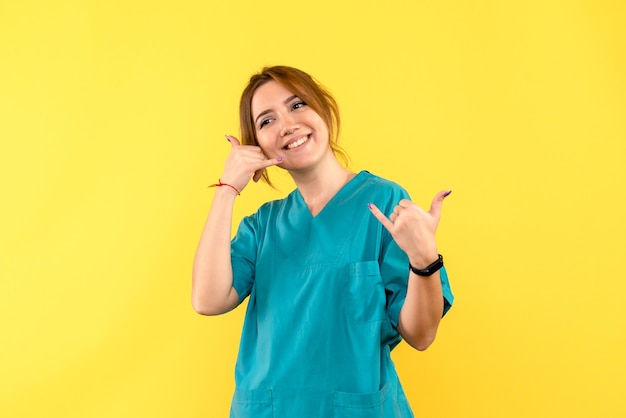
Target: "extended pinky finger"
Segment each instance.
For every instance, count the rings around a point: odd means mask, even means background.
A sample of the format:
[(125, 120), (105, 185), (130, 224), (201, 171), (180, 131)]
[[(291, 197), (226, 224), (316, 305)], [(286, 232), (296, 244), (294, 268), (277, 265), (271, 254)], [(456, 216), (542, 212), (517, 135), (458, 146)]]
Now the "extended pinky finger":
[(368, 206), (371, 212), (376, 219), (390, 232), (393, 227), (393, 223), (372, 203), (368, 203)]

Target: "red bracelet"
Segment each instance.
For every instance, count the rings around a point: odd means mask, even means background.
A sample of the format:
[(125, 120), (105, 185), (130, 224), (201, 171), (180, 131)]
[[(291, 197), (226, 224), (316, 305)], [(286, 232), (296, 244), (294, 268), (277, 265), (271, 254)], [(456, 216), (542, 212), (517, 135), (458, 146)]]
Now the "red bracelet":
[(232, 185), (226, 183), (222, 183), (220, 178), (219, 180), (218, 178), (218, 183), (210, 185), (209, 187), (216, 187), (227, 186), (231, 188), (236, 191), (237, 195), (240, 195), (240, 191)]

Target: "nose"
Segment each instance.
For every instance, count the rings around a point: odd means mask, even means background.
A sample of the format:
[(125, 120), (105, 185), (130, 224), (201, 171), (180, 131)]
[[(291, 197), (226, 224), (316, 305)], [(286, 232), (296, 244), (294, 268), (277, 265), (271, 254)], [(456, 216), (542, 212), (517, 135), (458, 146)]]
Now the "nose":
[(301, 127), (299, 125), (290, 113), (288, 113), (283, 116), (283, 125), (280, 132), (280, 135), (284, 137), (292, 134)]

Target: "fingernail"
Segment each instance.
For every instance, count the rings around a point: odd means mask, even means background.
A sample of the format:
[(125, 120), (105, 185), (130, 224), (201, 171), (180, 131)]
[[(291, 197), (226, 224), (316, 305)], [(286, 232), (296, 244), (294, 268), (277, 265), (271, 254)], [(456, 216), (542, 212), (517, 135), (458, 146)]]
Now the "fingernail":
[(448, 196), (452, 193), (452, 190), (450, 190), (446, 192), (443, 196), (444, 198)]
[(373, 204), (372, 203), (368, 203), (368, 207), (370, 210), (373, 209)]
[(284, 158), (283, 157), (279, 157), (277, 160), (277, 162), (282, 162)]
[(225, 135), (227, 141), (230, 142), (229, 136), (227, 135)]

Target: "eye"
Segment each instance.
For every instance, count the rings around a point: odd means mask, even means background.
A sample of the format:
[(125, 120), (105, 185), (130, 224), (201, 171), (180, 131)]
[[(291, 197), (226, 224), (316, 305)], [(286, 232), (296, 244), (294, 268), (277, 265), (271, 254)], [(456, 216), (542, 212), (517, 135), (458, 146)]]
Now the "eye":
[(303, 107), (307, 105), (306, 104), (304, 101), (297, 101), (299, 102), (295, 102), (292, 106), (292, 110), (295, 110)]
[(270, 118), (265, 118), (267, 119), (263, 119), (260, 123), (258, 129), (262, 129), (265, 126), (270, 123), (272, 119)]

